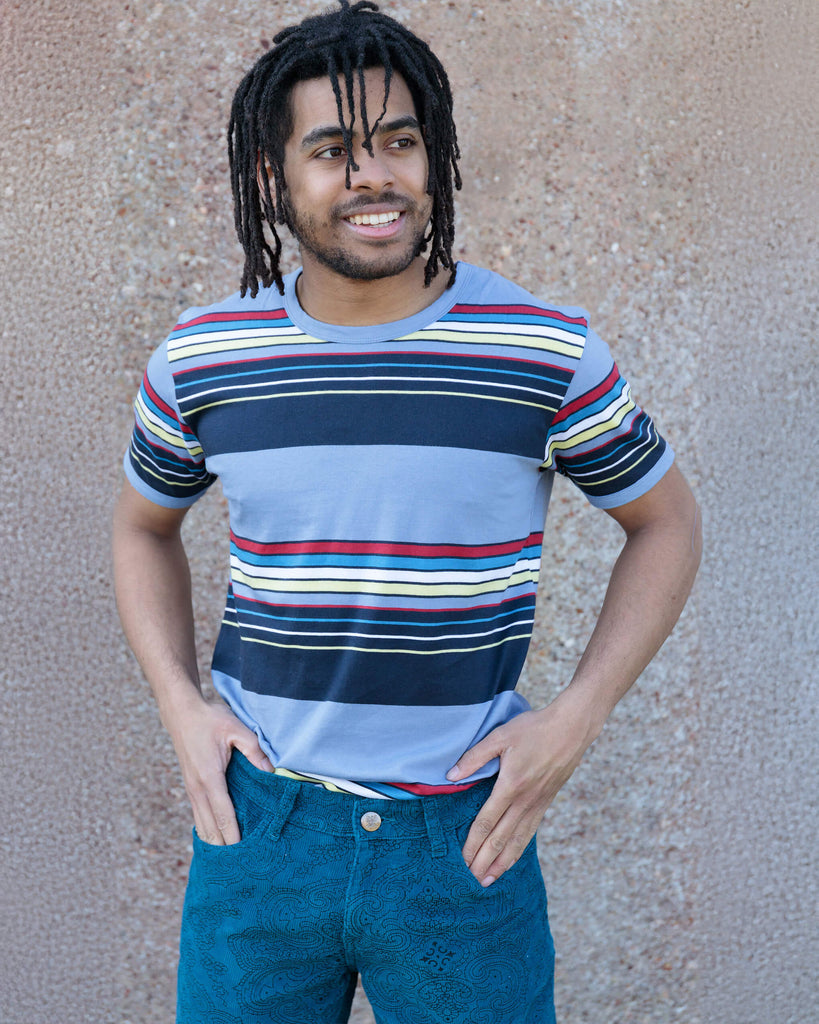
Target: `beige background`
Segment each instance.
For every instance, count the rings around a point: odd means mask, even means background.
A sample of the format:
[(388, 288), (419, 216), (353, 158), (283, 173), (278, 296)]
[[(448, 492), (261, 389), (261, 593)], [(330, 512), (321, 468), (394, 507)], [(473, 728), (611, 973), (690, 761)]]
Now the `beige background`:
[[(817, 200), (816, 171), (819, 11), (813, 0), (483, 0), (406, 0), (382, 5), (429, 39), (452, 72), (464, 157), (457, 254), (510, 275), (541, 297), (584, 304), (678, 454), (705, 508), (707, 554), (694, 597), (673, 638), (621, 707), (546, 819), (539, 843), (559, 953), (557, 987), (561, 1024), (807, 1024), (819, 1018), (816, 849), (817, 707), (815, 368)], [(111, 596), (108, 526), (135, 388), (146, 359), (186, 305), (223, 297), (238, 283), (223, 138), (231, 91), (276, 30), (323, 3), (0, 0), (0, 243), (2, 582), (0, 869), (0, 1020), (6, 1024), (163, 1024), (172, 1020), (175, 943), (189, 847), (189, 817), (177, 770), (148, 693), (118, 631)], [(539, 626), (523, 686), (534, 701), (545, 701), (564, 682), (590, 628), (617, 544), (617, 529), (562, 485), (554, 499)], [(225, 575), (222, 500), (214, 493), (189, 517), (202, 661), (215, 634)], [(355, 1020), (372, 1019), (359, 997)]]

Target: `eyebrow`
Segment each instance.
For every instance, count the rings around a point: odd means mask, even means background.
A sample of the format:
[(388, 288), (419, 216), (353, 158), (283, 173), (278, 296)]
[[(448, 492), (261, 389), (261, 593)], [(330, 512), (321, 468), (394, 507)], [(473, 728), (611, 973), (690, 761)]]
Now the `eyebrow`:
[[(301, 141), (301, 149), (305, 150), (323, 142), (337, 139), (342, 137), (343, 133), (340, 125), (317, 126), (306, 134)], [(409, 128), (420, 132), (421, 127), (416, 117), (408, 114), (397, 117), (390, 121), (379, 124), (375, 134), (380, 135)]]

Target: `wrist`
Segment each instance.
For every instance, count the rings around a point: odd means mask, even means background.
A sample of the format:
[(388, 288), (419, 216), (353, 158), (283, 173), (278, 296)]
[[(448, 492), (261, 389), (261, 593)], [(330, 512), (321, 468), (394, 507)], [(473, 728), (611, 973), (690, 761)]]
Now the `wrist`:
[(188, 725), (192, 717), (207, 707), (207, 703), (199, 687), (198, 683), (192, 680), (187, 680), (184, 686), (178, 686), (157, 698), (159, 714), (162, 725), (172, 738)]
[(600, 692), (574, 678), (557, 697), (555, 703), (560, 705), (562, 710), (569, 714), (582, 730), (585, 736), (585, 747), (589, 746), (601, 733), (611, 709), (608, 703)]

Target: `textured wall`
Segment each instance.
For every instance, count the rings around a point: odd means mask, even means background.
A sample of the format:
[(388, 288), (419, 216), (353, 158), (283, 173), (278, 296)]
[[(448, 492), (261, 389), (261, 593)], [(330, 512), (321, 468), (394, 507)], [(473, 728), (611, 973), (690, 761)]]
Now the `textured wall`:
[[(547, 817), (539, 843), (558, 948), (558, 1001), (562, 1023), (808, 1024), (819, 1016), (816, 853), (817, 809), (816, 474), (807, 470), (817, 381), (810, 331), (816, 327), (816, 112), (819, 11), (810, 0), (629, 0), (402, 1), (382, 4), (430, 39), (449, 67), (455, 88), (466, 184), (459, 204), (459, 255), (499, 270), (553, 301), (583, 303), (676, 450), (705, 507), (707, 554), (694, 597), (671, 641), (625, 701)], [(194, 0), (184, 3), (1, 0), (0, 7), (0, 222), (3, 373), (0, 382), (0, 454), (4, 591), (0, 669), (0, 823), (0, 1019), (6, 1024), (153, 1024), (172, 1020), (174, 956), (190, 827), (181, 781), (146, 687), (118, 632), (111, 597), (108, 527), (134, 391), (147, 356), (185, 306), (234, 291), (237, 280), (223, 138), (231, 90), (277, 28), (324, 3)], [(556, 491), (541, 617), (523, 686), (534, 701), (544, 701), (565, 681), (592, 622), (617, 545), (617, 528), (562, 485)], [(202, 662), (215, 633), (225, 575), (222, 500), (214, 493), (189, 518)], [(356, 1020), (372, 1019), (359, 999)]]

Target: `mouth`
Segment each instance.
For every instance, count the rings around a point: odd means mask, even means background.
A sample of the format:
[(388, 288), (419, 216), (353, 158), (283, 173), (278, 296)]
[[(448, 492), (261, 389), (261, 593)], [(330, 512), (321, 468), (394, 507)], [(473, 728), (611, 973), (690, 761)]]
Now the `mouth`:
[(401, 215), (401, 211), (393, 210), (393, 211), (378, 213), (364, 213), (352, 214), (345, 218), (348, 222), (356, 226), (371, 225), (383, 225), (392, 223), (398, 220)]
[(396, 209), (382, 209), (378, 211), (368, 212), (358, 212), (347, 215), (342, 219), (359, 234), (369, 237), (386, 237), (391, 235), (399, 229), (405, 217), (405, 211)]

